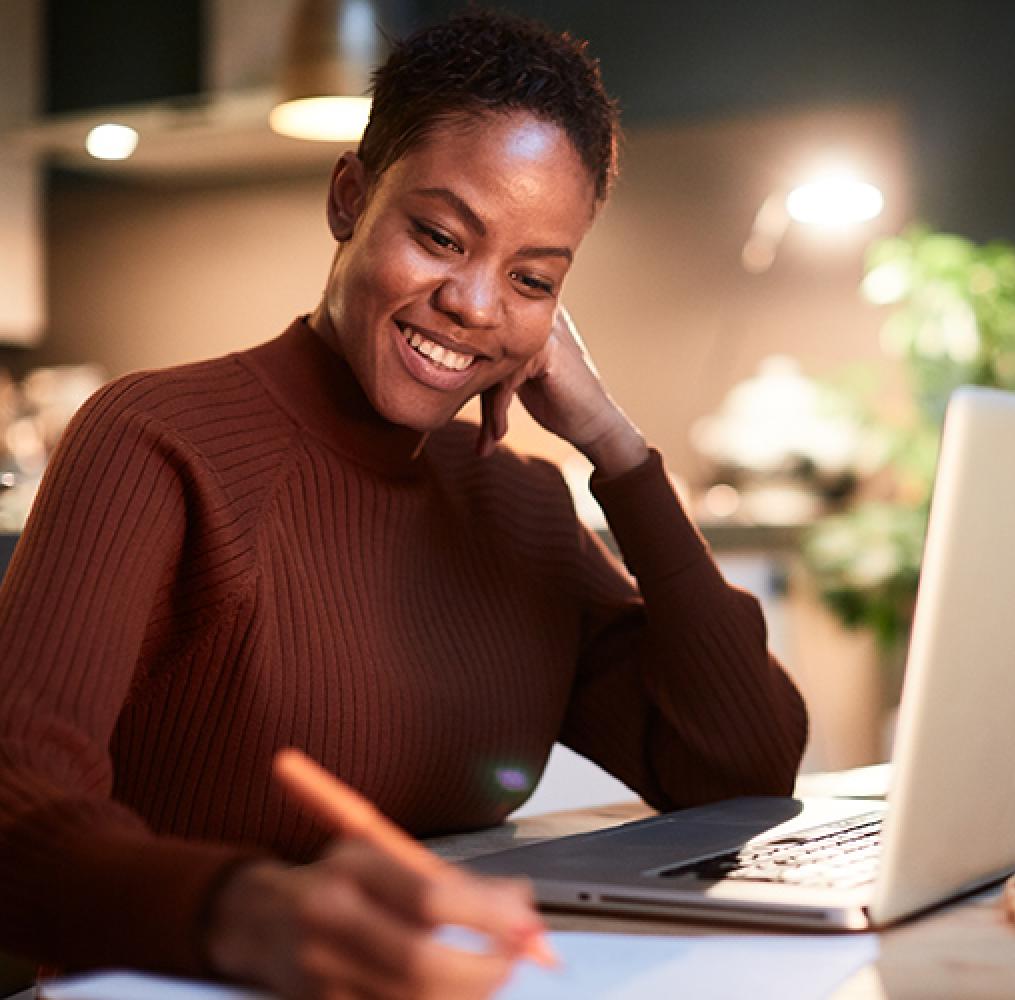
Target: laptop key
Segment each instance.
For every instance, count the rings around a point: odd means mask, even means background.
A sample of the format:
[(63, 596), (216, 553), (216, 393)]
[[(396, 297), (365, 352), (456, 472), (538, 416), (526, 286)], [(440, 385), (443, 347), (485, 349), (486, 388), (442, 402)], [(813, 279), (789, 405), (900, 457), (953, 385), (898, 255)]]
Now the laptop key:
[(815, 828), (762, 844), (753, 844), (742, 849), (675, 866), (660, 873), (663, 878), (690, 875), (705, 881), (734, 880), (768, 882), (824, 887), (853, 887), (872, 881), (876, 872), (880, 841), (881, 815), (868, 815)]

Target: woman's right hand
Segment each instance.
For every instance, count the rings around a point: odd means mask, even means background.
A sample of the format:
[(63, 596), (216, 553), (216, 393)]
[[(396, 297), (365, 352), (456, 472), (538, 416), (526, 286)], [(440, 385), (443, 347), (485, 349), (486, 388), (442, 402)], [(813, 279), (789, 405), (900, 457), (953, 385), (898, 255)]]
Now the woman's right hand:
[[(221, 889), (215, 903), (207, 943), (208, 956), (217, 971), (231, 979), (257, 984), (291, 1000), (450, 998), (461, 1000), (489, 997), (506, 979), (528, 943), (543, 928), (525, 884), (476, 878), (457, 869), (429, 879), (405, 869), (386, 854), (357, 839), (335, 845), (318, 863), (291, 868), (274, 861), (254, 862), (238, 868)], [(435, 928), (454, 924), (482, 934), (486, 948), (474, 951), (453, 947), (433, 936)]]

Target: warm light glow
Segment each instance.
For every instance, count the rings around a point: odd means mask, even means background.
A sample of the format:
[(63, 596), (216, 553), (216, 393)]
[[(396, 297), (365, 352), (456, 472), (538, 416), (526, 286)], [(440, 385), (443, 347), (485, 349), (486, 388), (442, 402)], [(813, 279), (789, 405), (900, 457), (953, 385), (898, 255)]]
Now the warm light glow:
[(138, 144), (139, 138), (138, 132), (129, 126), (107, 123), (92, 128), (85, 139), (85, 148), (92, 157), (103, 160), (124, 160), (131, 156)]
[(899, 261), (889, 261), (870, 270), (862, 280), (861, 291), (864, 297), (873, 304), (882, 305), (892, 304), (899, 301), (909, 292), (911, 285), (909, 268)]
[(271, 128), (276, 132), (290, 137), (318, 141), (354, 141), (360, 138), (367, 123), (371, 100), (365, 97), (309, 97), (285, 102), (277, 106), (271, 111), (269, 120)]
[(881, 213), (884, 205), (884, 198), (880, 190), (873, 185), (859, 180), (848, 173), (841, 172), (826, 175), (801, 185), (790, 192), (786, 200), (786, 209), (792, 219), (801, 223), (831, 227), (844, 227), (873, 219)]
[(737, 512), (741, 505), (741, 498), (739, 492), (731, 485), (724, 483), (717, 483), (707, 490), (703, 498), (703, 506), (709, 517), (719, 520), (730, 518)]

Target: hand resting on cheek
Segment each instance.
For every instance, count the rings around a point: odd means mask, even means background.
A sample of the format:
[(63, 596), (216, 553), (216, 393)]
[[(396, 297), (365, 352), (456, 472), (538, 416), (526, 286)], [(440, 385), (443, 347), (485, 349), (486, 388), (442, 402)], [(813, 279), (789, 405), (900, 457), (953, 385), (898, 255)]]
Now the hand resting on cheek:
[(549, 337), (544, 347), (511, 377), (486, 390), (482, 395), (482, 422), (477, 441), (477, 454), (488, 457), (507, 432), (507, 414), (511, 401), (516, 395), (533, 418), (547, 430), (566, 441), (587, 457), (603, 475), (617, 475), (640, 464), (649, 456), (643, 437), (608, 393), (573, 321), (566, 308), (560, 304), (555, 314)]

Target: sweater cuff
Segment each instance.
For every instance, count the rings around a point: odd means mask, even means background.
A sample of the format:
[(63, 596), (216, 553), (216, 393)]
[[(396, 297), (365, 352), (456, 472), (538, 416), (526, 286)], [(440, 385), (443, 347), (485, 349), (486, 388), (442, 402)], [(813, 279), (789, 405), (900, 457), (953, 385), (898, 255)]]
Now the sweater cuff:
[(4, 931), (11, 935), (10, 947), (42, 961), (57, 964), (67, 970), (101, 967), (131, 967), (198, 977), (208, 973), (203, 934), (212, 896), (223, 880), (241, 861), (266, 856), (256, 848), (155, 835), (135, 824), (136, 819), (107, 805), (89, 810), (90, 802), (75, 810), (67, 803), (34, 812), (30, 822), (19, 823), (0, 836), (0, 855), (19, 859), (16, 866), (4, 865), (5, 897), (3, 906), (5, 921), (22, 918)]
[[(708, 557), (708, 546), (686, 514), (664, 467), (661, 454), (651, 447), (648, 458), (640, 465), (612, 478), (602, 477), (594, 472), (590, 480), (591, 491), (601, 506), (629, 570), (643, 583), (657, 575), (671, 574)], [(661, 557), (665, 558), (665, 565), (661, 564)]]
[(205, 940), (215, 893), (238, 865), (263, 857), (263, 852), (247, 848), (169, 838), (156, 837), (118, 849), (109, 843), (108, 864), (98, 863), (95, 870), (105, 872), (105, 886), (93, 885), (92, 903), (98, 893), (101, 898), (97, 915), (103, 916), (107, 934), (115, 926), (109, 959), (143, 968), (158, 969), (191, 976), (208, 976), (210, 971)]

